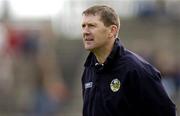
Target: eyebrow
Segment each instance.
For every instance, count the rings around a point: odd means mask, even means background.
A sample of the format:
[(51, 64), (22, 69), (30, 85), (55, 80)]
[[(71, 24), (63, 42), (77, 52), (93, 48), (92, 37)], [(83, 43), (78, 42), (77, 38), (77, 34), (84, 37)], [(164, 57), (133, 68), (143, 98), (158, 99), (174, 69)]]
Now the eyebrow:
[(92, 22), (88, 23), (89, 22), (85, 23), (82, 23), (82, 27), (84, 27), (86, 25), (95, 25), (96, 27), (97, 23), (90, 23)]

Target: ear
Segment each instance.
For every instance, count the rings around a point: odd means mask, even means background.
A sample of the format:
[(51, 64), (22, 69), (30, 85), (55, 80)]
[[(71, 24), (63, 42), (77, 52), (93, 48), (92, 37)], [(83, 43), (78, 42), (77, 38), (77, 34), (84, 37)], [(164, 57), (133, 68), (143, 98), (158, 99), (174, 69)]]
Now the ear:
[(110, 29), (109, 37), (112, 38), (116, 37), (117, 31), (118, 30), (116, 25), (112, 25), (111, 24)]

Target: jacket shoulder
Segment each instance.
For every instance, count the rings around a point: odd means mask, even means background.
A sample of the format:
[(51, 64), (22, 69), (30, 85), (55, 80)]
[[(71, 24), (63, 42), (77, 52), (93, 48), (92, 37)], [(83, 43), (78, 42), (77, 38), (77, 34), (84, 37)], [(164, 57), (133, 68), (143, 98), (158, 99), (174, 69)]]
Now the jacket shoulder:
[(138, 73), (149, 75), (153, 77), (156, 76), (156, 77), (160, 77), (160, 73), (159, 70), (156, 69), (153, 65), (148, 62), (143, 58), (137, 54), (131, 51), (127, 50), (125, 50), (125, 51), (121, 58), (119, 59), (124, 66), (124, 68), (130, 71), (130, 72), (135, 70)]

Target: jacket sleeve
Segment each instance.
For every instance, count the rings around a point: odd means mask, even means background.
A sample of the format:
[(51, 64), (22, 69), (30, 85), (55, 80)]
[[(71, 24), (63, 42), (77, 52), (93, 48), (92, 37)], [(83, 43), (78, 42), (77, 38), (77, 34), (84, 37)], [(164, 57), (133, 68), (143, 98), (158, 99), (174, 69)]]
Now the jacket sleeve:
[(139, 85), (139, 97), (141, 110), (141, 114), (144, 116), (176, 116), (175, 106), (168, 96), (164, 89), (164, 88), (161, 82), (161, 75), (157, 72), (153, 74), (151, 74), (147, 72), (143, 71), (145, 72), (140, 71), (142, 72), (136, 72), (136, 74), (138, 77), (138, 81), (137, 81)]

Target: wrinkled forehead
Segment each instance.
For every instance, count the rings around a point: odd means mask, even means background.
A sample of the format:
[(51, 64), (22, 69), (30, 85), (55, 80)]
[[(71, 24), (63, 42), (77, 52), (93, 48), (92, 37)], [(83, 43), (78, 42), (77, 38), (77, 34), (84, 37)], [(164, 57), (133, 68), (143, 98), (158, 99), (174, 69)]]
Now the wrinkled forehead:
[(103, 22), (100, 20), (100, 16), (99, 15), (87, 14), (89, 15), (85, 14), (87, 15), (84, 14), (82, 17), (82, 21), (85, 22), (89, 22), (89, 21), (93, 22), (94, 20), (94, 22), (98, 21)]

